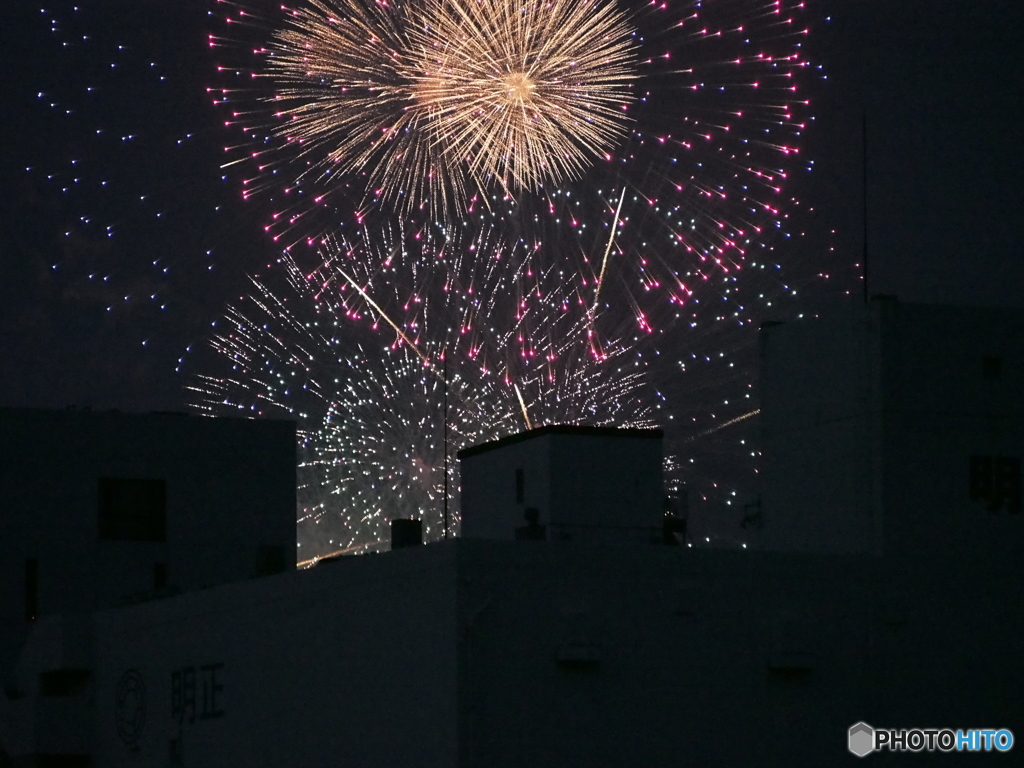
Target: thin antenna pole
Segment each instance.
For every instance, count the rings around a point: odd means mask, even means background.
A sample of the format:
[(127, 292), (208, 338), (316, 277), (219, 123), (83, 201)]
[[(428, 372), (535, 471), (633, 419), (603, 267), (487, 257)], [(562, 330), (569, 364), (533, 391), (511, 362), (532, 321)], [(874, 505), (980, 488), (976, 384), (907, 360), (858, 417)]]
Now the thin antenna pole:
[(862, 262), (862, 279), (863, 300), (866, 305), (869, 299), (868, 284), (868, 259), (869, 255), (868, 244), (868, 169), (867, 146), (867, 122), (866, 109), (862, 113), (862, 225), (863, 229), (862, 236), (863, 245)]
[(448, 454), (449, 450), (448, 425), (448, 409), (447, 348), (443, 350), (443, 386), (444, 404), (443, 408), (444, 428), (444, 537), (446, 541), (449, 536), (449, 501), (448, 482), (449, 460)]

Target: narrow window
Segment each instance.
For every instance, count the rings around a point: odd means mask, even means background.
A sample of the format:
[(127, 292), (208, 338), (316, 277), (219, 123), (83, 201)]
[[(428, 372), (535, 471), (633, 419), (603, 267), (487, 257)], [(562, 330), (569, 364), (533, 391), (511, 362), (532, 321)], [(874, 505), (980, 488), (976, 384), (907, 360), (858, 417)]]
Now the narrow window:
[(515, 474), (515, 485), (516, 503), (524, 503), (524, 470), (521, 468), (517, 468)]
[(38, 562), (35, 558), (26, 560), (25, 565), (25, 617), (26, 621), (31, 622), (35, 621), (38, 613)]

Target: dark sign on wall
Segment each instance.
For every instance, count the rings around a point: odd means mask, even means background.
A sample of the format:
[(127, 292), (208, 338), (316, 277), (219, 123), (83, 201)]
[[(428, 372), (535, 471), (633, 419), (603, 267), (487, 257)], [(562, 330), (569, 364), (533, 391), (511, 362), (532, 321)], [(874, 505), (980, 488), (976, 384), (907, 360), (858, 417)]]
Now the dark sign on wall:
[(139, 672), (134, 669), (128, 669), (122, 676), (116, 691), (115, 714), (115, 720), (119, 736), (124, 744), (129, 747), (134, 747), (141, 737), (146, 718), (146, 694), (143, 680)]
[(186, 720), (190, 723), (194, 723), (197, 717), (201, 720), (223, 717), (225, 713), (223, 707), (223, 663), (214, 663), (198, 666), (188, 666), (173, 670), (171, 674), (171, 700), (172, 716), (180, 724)]

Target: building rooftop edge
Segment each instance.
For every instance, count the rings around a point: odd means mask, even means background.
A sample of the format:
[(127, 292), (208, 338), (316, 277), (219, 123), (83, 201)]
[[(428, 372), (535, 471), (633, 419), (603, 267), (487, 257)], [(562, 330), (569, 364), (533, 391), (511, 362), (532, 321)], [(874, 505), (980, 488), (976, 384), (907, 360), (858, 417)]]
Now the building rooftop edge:
[(457, 454), (459, 459), (476, 455), (508, 445), (551, 434), (569, 434), (599, 436), (624, 436), (640, 438), (663, 439), (663, 430), (657, 429), (602, 427), (560, 424), (551, 424), (504, 437), (496, 440), (462, 449)]

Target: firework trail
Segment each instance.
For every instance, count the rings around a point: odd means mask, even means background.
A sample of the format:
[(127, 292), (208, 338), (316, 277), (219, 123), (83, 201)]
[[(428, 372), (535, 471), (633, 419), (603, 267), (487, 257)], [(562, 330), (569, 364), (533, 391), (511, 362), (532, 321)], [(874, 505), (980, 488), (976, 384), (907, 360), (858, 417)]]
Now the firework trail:
[(284, 278), (283, 287), (273, 288), (268, 280), (255, 280), (252, 295), (226, 311), (228, 328), (211, 339), (212, 359), (189, 387), (194, 408), (210, 415), (282, 416), (299, 420), (298, 516), (301, 560), (342, 549), (377, 549), (387, 540), (389, 520), (399, 517), (420, 517), (428, 540), (442, 537), (444, 462), (442, 404), (446, 385), (449, 408), (449, 485), (453, 510), (458, 508), (458, 449), (524, 430), (527, 418), (534, 426), (550, 423), (651, 426), (655, 409), (644, 402), (645, 366), (629, 340), (607, 341), (597, 348), (589, 335), (588, 308), (565, 275), (535, 263), (534, 253), (479, 236), (468, 244), (418, 241), (399, 232), (385, 232), (353, 242), (335, 243), (318, 269), (306, 274), (287, 256), (271, 277)]

